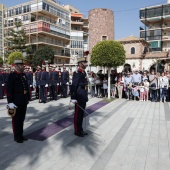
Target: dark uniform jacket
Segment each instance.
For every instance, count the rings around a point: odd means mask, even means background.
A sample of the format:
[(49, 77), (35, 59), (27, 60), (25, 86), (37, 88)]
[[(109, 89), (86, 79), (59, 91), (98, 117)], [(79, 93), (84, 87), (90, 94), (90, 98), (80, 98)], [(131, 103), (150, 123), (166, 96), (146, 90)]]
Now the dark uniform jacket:
[(6, 84), (8, 80), (9, 74), (10, 73), (4, 73), (3, 77), (4, 75), (4, 83)]
[(27, 72), (25, 73), (27, 77), (28, 85), (32, 85), (33, 83), (33, 73), (31, 72)]
[(57, 85), (58, 82), (59, 84), (59, 76), (57, 71), (53, 71), (51, 77), (51, 85)]
[(61, 83), (64, 84), (68, 83), (69, 81), (69, 75), (68, 71), (65, 71), (61, 73)]
[(39, 84), (40, 86), (40, 80), (41, 72), (39, 71), (38, 70), (35, 74), (35, 79), (37, 87)]
[(40, 85), (42, 86), (48, 84), (49, 80), (49, 73), (45, 71), (41, 71), (40, 78)]
[(13, 103), (17, 106), (21, 105), (25, 105), (28, 104), (29, 98), (30, 98), (29, 96), (29, 92), (27, 78), (25, 74), (26, 73), (22, 73), (12, 72), (14, 73), (10, 73), (9, 76), (7, 84), (7, 99), (8, 103)]
[(1, 71), (0, 74), (0, 85), (4, 84), (4, 75)]
[(73, 73), (72, 85), (70, 90), (71, 92), (71, 99), (75, 99), (79, 102), (87, 102), (88, 100), (87, 84), (86, 72), (83, 72), (79, 67), (78, 71)]

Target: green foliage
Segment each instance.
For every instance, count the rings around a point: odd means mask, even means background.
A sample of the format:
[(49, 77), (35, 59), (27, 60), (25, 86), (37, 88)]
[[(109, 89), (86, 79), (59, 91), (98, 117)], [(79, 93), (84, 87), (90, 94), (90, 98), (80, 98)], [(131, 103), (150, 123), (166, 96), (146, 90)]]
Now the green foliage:
[(4, 65), (3, 64), (3, 60), (1, 56), (0, 57), (0, 66)]
[(53, 48), (52, 48), (49, 46), (44, 46), (40, 48), (35, 52), (35, 54), (33, 56), (32, 61), (35, 68), (37, 65), (42, 65), (43, 60), (45, 63), (45, 60), (48, 60), (48, 63), (53, 63), (54, 57), (54, 52)]
[(9, 56), (7, 60), (8, 65), (9, 64), (13, 64), (14, 62), (14, 60), (19, 59), (23, 59), (22, 53), (18, 51), (14, 51), (16, 52), (12, 52)]
[(111, 40), (105, 40), (107, 41), (103, 41), (99, 42), (93, 47), (91, 57), (91, 61), (92, 65), (99, 66), (106, 66), (110, 67), (123, 65), (125, 62), (125, 51), (123, 47), (119, 42)]
[(34, 52), (31, 45), (30, 45), (28, 46), (27, 46), (26, 50), (25, 50), (27, 55), (26, 56), (25, 60), (27, 64), (32, 65), (33, 65), (33, 58)]
[(9, 39), (8, 37), (6, 41), (8, 45), (7, 49), (8, 53), (10, 53), (16, 51), (24, 52), (26, 48), (25, 43), (26, 45), (26, 34), (23, 27), (22, 28), (22, 23), (20, 22), (15, 22), (15, 24), (14, 22), (15, 26), (14, 28), (10, 30), (10, 35)]

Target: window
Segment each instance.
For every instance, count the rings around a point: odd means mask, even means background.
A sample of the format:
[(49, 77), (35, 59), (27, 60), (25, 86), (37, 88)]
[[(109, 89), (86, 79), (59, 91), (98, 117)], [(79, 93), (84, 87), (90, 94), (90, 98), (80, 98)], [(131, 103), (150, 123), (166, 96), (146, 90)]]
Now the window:
[(107, 40), (107, 36), (102, 36), (102, 41)]
[(131, 49), (131, 54), (135, 54), (135, 48), (133, 46)]

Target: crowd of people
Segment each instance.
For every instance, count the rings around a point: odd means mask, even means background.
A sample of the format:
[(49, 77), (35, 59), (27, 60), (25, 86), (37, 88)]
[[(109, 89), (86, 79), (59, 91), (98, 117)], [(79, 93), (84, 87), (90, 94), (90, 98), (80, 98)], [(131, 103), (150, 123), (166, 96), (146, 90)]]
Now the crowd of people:
[[(142, 72), (136, 69), (131, 72), (125, 72), (117, 73), (116, 70), (111, 70), (110, 79), (110, 94), (112, 98), (127, 98), (125, 99), (130, 100), (149, 101), (147, 100), (156, 101), (160, 101), (165, 102), (170, 101), (170, 75), (168, 71), (162, 72), (162, 73), (151, 70), (151, 72), (145, 71)], [(68, 69), (64, 66), (57, 69), (56, 66), (48, 66), (48, 71), (46, 71), (46, 66), (42, 65), (42, 67), (38, 66), (37, 67), (35, 72), (32, 72), (31, 67), (26, 66), (24, 71), (27, 77), (29, 88), (30, 100), (33, 100), (32, 91), (35, 91), (35, 95), (38, 100), (39, 98), (39, 103), (46, 103), (49, 95), (50, 100), (57, 100), (59, 96), (66, 98), (69, 94), (70, 85), (72, 84), (72, 79), (73, 73), (71, 69)], [(108, 74), (103, 74), (103, 70), (100, 70), (96, 73), (87, 71), (88, 91), (92, 97), (105, 98), (109, 97), (108, 96)], [(6, 87), (9, 73), (13, 70), (5, 69), (0, 69), (0, 98), (3, 98), (6, 94)]]
[(108, 75), (106, 74), (102, 74), (102, 70), (98, 71), (98, 73), (90, 72), (88, 74), (88, 78), (89, 86), (91, 97), (107, 97), (110, 92), (112, 98), (126, 98), (127, 100), (131, 100), (146, 101), (150, 100), (153, 102), (165, 102), (170, 101), (170, 75), (168, 71), (162, 72), (162, 73), (151, 70), (151, 72), (145, 71), (142, 72), (137, 69), (136, 69), (132, 71), (134, 72), (127, 72), (117, 73), (116, 70), (111, 70), (110, 81), (110, 91), (109, 93), (108, 90)]

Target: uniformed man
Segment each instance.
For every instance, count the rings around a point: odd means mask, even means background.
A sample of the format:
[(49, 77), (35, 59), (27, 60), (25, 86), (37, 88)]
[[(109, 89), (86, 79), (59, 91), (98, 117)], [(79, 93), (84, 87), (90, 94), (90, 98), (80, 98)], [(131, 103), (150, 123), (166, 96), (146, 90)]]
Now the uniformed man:
[(6, 95), (7, 83), (9, 75), (9, 73), (10, 69), (8, 68), (4, 68), (3, 76), (4, 78), (4, 84), (3, 89), (4, 87), (3, 92), (3, 96), (5, 96)]
[(59, 80), (59, 76), (57, 70), (56, 72), (56, 68), (54, 65), (53, 68), (51, 79), (51, 93), (52, 91), (51, 96), (52, 100), (57, 100), (58, 88), (59, 82), (58, 78)]
[(46, 103), (47, 101), (47, 91), (49, 79), (49, 75), (47, 71), (46, 73), (45, 66), (44, 64), (42, 67), (42, 69), (40, 77), (40, 103)]
[(37, 66), (37, 69), (35, 73), (35, 77), (36, 87), (36, 99), (39, 99), (40, 97), (39, 92), (40, 94), (39, 90), (40, 92), (39, 88), (40, 90), (40, 81), (41, 71), (41, 67), (39, 66)]
[(4, 69), (0, 68), (0, 99), (3, 99), (3, 95), (4, 81), (4, 77), (3, 70)]
[(67, 87), (69, 84), (69, 72), (67, 71), (65, 65), (63, 68), (63, 72), (61, 74), (61, 78), (62, 92), (62, 97), (66, 98), (67, 96)]
[(27, 107), (27, 105), (29, 101), (29, 92), (27, 78), (24, 72), (24, 68), (23, 61), (21, 60), (15, 60), (14, 62), (15, 66), (15, 70), (14, 72), (9, 74), (9, 77), (7, 83), (7, 100), (9, 109), (16, 109), (16, 113), (15, 114), (13, 118), (12, 116), (12, 125), (14, 136), (14, 140), (18, 143), (22, 143), (27, 140), (23, 135), (23, 129), (24, 123)]
[(26, 70), (25, 74), (26, 74), (29, 88), (30, 101), (32, 97), (33, 80), (33, 73), (31, 71), (29, 66), (26, 66), (25, 68)]
[(72, 85), (70, 90), (71, 94), (71, 102), (74, 103), (75, 103), (74, 123), (74, 127), (75, 135), (79, 136), (80, 137), (84, 137), (84, 135), (87, 135), (86, 131), (85, 133), (82, 126), (83, 122), (84, 112), (86, 105), (87, 100), (88, 102), (87, 84), (86, 72), (85, 71), (87, 62), (85, 57), (81, 58), (78, 58), (78, 70), (73, 73)]
[(59, 66), (58, 71), (58, 84), (59, 82), (58, 89), (58, 96), (60, 94), (62, 97), (62, 93), (61, 80), (61, 68)]
[(48, 88), (50, 96), (50, 100), (53, 98), (51, 97), (52, 95), (51, 81), (52, 77), (52, 66), (50, 64), (48, 67), (48, 86), (49, 84)]

